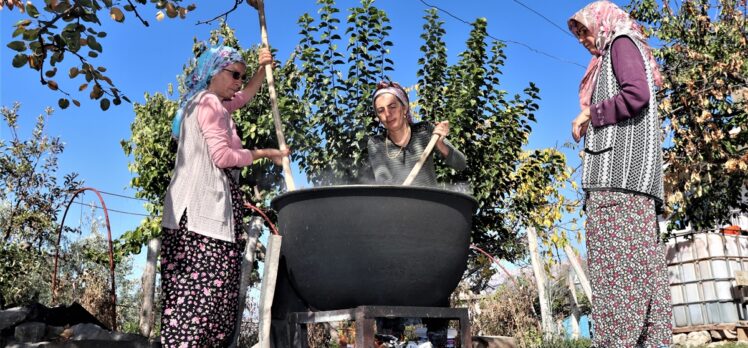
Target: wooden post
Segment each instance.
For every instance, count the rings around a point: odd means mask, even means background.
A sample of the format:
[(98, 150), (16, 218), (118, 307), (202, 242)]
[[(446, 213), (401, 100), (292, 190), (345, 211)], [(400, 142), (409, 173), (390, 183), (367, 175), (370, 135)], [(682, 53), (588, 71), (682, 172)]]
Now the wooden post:
[(280, 235), (276, 235), (270, 234), (268, 238), (267, 252), (266, 252), (260, 299), (260, 317), (259, 340), (260, 348), (270, 348), (270, 340), (271, 310), (277, 278), (277, 274), (279, 265), (280, 251), (280, 246), (282, 239)]
[(153, 325), (153, 312), (155, 292), (156, 268), (156, 263), (160, 253), (161, 243), (161, 238), (155, 238), (148, 241), (147, 249), (148, 247), (146, 264), (142, 278), (142, 287), (143, 299), (140, 312), (139, 327), (141, 335), (146, 337), (150, 337), (151, 332)]
[(244, 255), (242, 262), (237, 315), (234, 333), (231, 346), (234, 347), (238, 346), (241, 329), (241, 325), (243, 321), (243, 315), (246, 303), (247, 293), (253, 268), (258, 238), (261, 233), (263, 222), (261, 217), (256, 216), (251, 218), (247, 230), (247, 242)]
[[(282, 240), (281, 235), (269, 235), (264, 272), (262, 283), (260, 305), (260, 347), (265, 348), (270, 348), (270, 343), (271, 308), (273, 300)], [(272, 64), (265, 65), (266, 76), (272, 107), (274, 125), (279, 146), (282, 151), (287, 149), (278, 107), (277, 96), (272, 69)], [(258, 12), (261, 31), (261, 37), (263, 45), (269, 49), (269, 43), (264, 8), (264, 0), (249, 0), (250, 5), (256, 8)], [(282, 164), (287, 191), (291, 191), (295, 190), (295, 186), (290, 168), (290, 159), (286, 155), (282, 160)]]
[(592, 303), (592, 295), (591, 286), (587, 276), (579, 260), (575, 251), (568, 244), (564, 246), (564, 250), (570, 263), (574, 269), (574, 273), (575, 272), (587, 297), (589, 302)]
[(569, 299), (571, 310), (570, 320), (572, 332), (571, 337), (574, 339), (578, 339), (580, 336), (580, 325), (579, 327), (580, 314), (578, 300), (576, 294), (576, 288), (574, 280), (570, 268), (567, 274), (567, 283), (569, 290)]
[(544, 267), (540, 258), (538, 248), (538, 240), (537, 233), (534, 227), (527, 227), (528, 249), (530, 253), (532, 266), (537, 286), (541, 312), (541, 324), (544, 337), (549, 338), (553, 336), (554, 332), (554, 322), (552, 317), (550, 301), (546, 288), (547, 280)]

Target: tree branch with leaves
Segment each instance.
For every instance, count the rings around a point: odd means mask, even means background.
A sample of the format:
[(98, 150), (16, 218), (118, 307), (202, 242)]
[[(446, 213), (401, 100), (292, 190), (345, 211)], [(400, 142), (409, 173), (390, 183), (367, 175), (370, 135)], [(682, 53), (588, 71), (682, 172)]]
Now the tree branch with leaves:
[(646, 24), (648, 33), (663, 45), (653, 52), (662, 66), (664, 85), (658, 92), (659, 111), (665, 122), (664, 133), (666, 137), (664, 157), (666, 163), (665, 174), (666, 201), (672, 228), (684, 228), (689, 224), (696, 229), (710, 229), (717, 225), (727, 223), (733, 210), (748, 210), (748, 141), (748, 55), (748, 20), (746, 16), (746, 0), (718, 0), (664, 1), (660, 4), (653, 0), (634, 0), (630, 6), (631, 15)]
[[(128, 0), (122, 8), (111, 0), (45, 0), (41, 11), (29, 1), (23, 6), (19, 3), (10, 2), (7, 7), (11, 10), (16, 6), (21, 13), (28, 17), (15, 23), (12, 35), (13, 40), (5, 46), (17, 52), (11, 63), (14, 68), (26, 67), (39, 73), (40, 84), (64, 95), (58, 102), (58, 106), (64, 110), (72, 103), (79, 107), (81, 102), (70, 93), (81, 93), (90, 88), (89, 99), (98, 100), (101, 109), (105, 111), (113, 104), (120, 105), (123, 101), (130, 102), (129, 98), (117, 88), (111, 78), (103, 74), (108, 70), (103, 66), (96, 66), (94, 61), (103, 51), (104, 47), (100, 41), (108, 35), (100, 29), (103, 25), (101, 19), (109, 17), (113, 20), (120, 23), (125, 21), (125, 12), (132, 12), (146, 27), (150, 24), (138, 14), (138, 6), (146, 5), (148, 0)], [(60, 65), (65, 59), (66, 54), (74, 56), (79, 61), (66, 72), (70, 81), (79, 78), (86, 80), (77, 87), (78, 92), (69, 92), (55, 80)], [(157, 9), (164, 10), (169, 18), (186, 18), (187, 13), (195, 9), (196, 5), (180, 6), (181, 0), (149, 0)]]

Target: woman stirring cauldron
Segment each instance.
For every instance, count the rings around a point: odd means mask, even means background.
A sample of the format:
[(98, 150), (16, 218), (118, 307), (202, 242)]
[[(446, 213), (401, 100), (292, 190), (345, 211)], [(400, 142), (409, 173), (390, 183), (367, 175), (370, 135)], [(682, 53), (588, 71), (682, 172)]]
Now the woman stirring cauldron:
[[(411, 114), (407, 92), (396, 82), (379, 82), (373, 97), (373, 103), (377, 117), (386, 130), (385, 135), (378, 135), (368, 138), (368, 151), (369, 161), (373, 171), (375, 182), (379, 184), (385, 184), (402, 185), (405, 180), (418, 161), (428, 144), (433, 133), (441, 136), (436, 145), (437, 152), (447, 165), (457, 170), (463, 170), (466, 166), (466, 156), (456, 149), (446, 138), (449, 133), (449, 121), (438, 122), (435, 127), (425, 122), (415, 123)], [(433, 152), (428, 158), (411, 185), (417, 186), (437, 186)]]
[(264, 66), (273, 62), (269, 51), (262, 48), (259, 54), (259, 67), (244, 88), (246, 65), (240, 53), (233, 48), (223, 46), (206, 49), (199, 57), (193, 70), (184, 77), (187, 89), (174, 122), (173, 136), (178, 139), (177, 157), (173, 174), (164, 202), (161, 269), (162, 275), (163, 307), (161, 326), (161, 341), (164, 347), (213, 347), (228, 346), (234, 330), (238, 302), (240, 270), (245, 240), (241, 239), (242, 204), (241, 193), (237, 184), (238, 168), (248, 166), (258, 158), (269, 158), (278, 165), (288, 152), (275, 149), (244, 149), (231, 114), (255, 96), (262, 83)]
[[(379, 82), (372, 99), (377, 117), (386, 130), (385, 134), (369, 137), (367, 146), (369, 160), (376, 184), (402, 185), (423, 154), (433, 134), (440, 136), (435, 145), (436, 150), (429, 155), (419, 172), (411, 184), (415, 186), (437, 186), (434, 158), (434, 152), (450, 167), (459, 171), (466, 169), (466, 156), (452, 145), (447, 139), (449, 132), (449, 121), (438, 122), (435, 126), (425, 122), (415, 123), (412, 116), (406, 91), (397, 82)], [(378, 318), (377, 327), (381, 330), (403, 331), (407, 318), (393, 319)], [(421, 321), (432, 332), (443, 332), (445, 337), (448, 321), (443, 319), (425, 318)], [(449, 307), (449, 300), (445, 297), (443, 306)]]

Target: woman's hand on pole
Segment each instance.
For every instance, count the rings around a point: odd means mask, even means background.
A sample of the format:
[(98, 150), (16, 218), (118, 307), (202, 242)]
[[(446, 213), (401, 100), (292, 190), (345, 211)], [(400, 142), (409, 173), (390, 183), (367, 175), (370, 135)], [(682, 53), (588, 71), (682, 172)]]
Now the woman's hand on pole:
[(258, 70), (262, 70), (265, 66), (269, 64), (273, 64), (274, 62), (273, 58), (269, 49), (265, 47), (261, 47), (259, 50), (258, 55), (258, 60), (259, 66)]
[(440, 136), (438, 142), (437, 140), (436, 146), (440, 153), (446, 158), (449, 154), (449, 148), (444, 144), (444, 140), (449, 135), (450, 125), (449, 121), (441, 121), (436, 124), (432, 133)]
[(277, 149), (268, 149), (256, 150), (258, 151), (262, 151), (260, 157), (268, 158), (268, 159), (272, 160), (274, 164), (279, 166), (282, 165), (282, 161), (284, 157), (290, 156), (290, 148), (287, 148), (283, 150)]
[(446, 138), (448, 136), (449, 132), (450, 124), (449, 126), (449, 121), (441, 121), (436, 124), (434, 129), (432, 133), (440, 135), (442, 138)]
[(252, 76), (250, 80), (246, 82), (243, 92), (248, 96), (248, 100), (250, 100), (254, 97), (261, 87), (265, 78), (265, 66), (274, 63), (273, 58), (271, 54), (269, 49), (262, 47), (258, 52), (258, 61), (259, 65), (256, 71)]

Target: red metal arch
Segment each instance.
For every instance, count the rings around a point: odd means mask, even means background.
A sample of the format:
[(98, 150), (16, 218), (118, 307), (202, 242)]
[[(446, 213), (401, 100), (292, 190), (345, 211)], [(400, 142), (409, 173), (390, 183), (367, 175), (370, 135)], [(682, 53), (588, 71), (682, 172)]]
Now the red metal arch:
[(110, 272), (111, 290), (110, 294), (112, 302), (112, 330), (116, 331), (117, 329), (115, 279), (112, 238), (111, 229), (108, 213), (105, 203), (100, 193), (96, 188), (86, 187), (75, 191), (67, 205), (60, 225), (55, 251), (54, 270), (52, 281), (52, 302), (54, 303), (56, 298), (57, 286), (58, 261), (59, 255), (59, 245), (66, 216), (71, 205), (77, 196), (84, 191), (93, 191), (98, 197), (104, 212), (108, 236), (108, 248)]
[(515, 286), (519, 286), (518, 285), (514, 278), (493, 256), (474, 244), (471, 244), (469, 248), (475, 250), (489, 258), (489, 260), (500, 267), (507, 276), (513, 283)]

